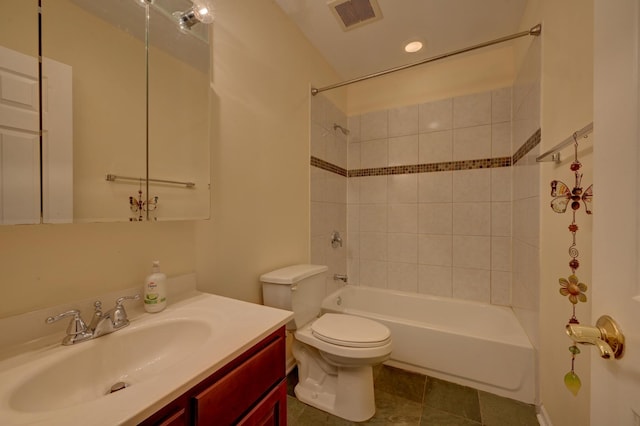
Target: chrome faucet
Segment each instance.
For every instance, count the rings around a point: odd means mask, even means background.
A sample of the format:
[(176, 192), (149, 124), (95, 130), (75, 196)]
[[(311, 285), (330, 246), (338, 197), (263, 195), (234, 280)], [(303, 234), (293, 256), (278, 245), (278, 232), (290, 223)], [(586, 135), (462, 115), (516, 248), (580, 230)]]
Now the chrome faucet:
[(74, 309), (55, 316), (48, 317), (45, 321), (47, 324), (51, 324), (61, 319), (71, 316), (73, 317), (67, 329), (67, 334), (61, 343), (64, 345), (71, 345), (96, 338), (113, 332), (125, 327), (130, 324), (123, 304), (125, 300), (137, 300), (141, 297), (137, 294), (134, 296), (125, 296), (117, 299), (115, 307), (106, 312), (102, 313), (102, 304), (99, 300), (94, 303), (95, 311), (89, 326), (84, 322), (80, 315), (80, 310)]
[(91, 339), (92, 338), (92, 334), (87, 327), (85, 322), (82, 319), (80, 315), (80, 311), (76, 309), (73, 309), (60, 314), (46, 318), (45, 323), (51, 324), (69, 316), (73, 316), (73, 317), (68, 326), (66, 332), (67, 334), (61, 343), (64, 345), (70, 345)]
[(331, 244), (333, 248), (343, 247), (343, 242), (339, 232), (338, 231), (334, 231), (331, 236)]
[(344, 282), (345, 283), (347, 283), (348, 279), (348, 276), (345, 274), (336, 274), (338, 273), (334, 274), (333, 278), (335, 281), (340, 280)]

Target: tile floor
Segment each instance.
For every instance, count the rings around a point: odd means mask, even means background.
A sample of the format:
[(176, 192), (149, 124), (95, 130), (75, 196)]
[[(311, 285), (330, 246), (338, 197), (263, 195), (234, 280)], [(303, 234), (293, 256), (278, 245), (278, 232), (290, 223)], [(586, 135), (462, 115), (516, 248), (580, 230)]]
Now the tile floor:
[(297, 381), (297, 370), (293, 369), (288, 378), (288, 426), (343, 426), (359, 424), (374, 425), (415, 426), (431, 425), (436, 426), (538, 426), (534, 406), (430, 377), (383, 365), (374, 368), (374, 382), (376, 397), (376, 413), (372, 419), (362, 423), (354, 423), (334, 416), (300, 402), (294, 396), (293, 389)]

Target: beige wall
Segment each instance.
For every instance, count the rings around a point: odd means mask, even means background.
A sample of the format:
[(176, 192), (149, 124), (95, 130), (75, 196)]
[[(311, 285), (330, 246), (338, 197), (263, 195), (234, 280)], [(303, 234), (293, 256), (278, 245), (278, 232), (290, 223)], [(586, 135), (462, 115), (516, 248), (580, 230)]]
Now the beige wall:
[[(214, 113), (212, 154), (212, 220), (196, 222), (15, 226), (0, 227), (0, 282), (5, 293), (0, 302), (0, 318), (140, 284), (149, 271), (151, 259), (160, 259), (165, 273), (174, 275), (197, 270), (201, 289), (252, 301), (260, 301), (259, 274), (294, 262), (307, 262), (309, 257), (309, 87), (313, 84), (329, 84), (339, 79), (274, 3), (257, 0), (239, 2), (226, 0), (218, 2), (213, 44), (214, 64), (213, 81)], [(331, 99), (344, 107), (344, 99), (334, 92)]]
[(260, 274), (290, 264), (309, 261), (309, 220), (309, 107), (310, 85), (328, 84), (337, 81), (337, 77), (275, 3), (261, 0), (221, 0), (216, 3), (216, 20), (213, 25), (213, 72), (214, 114), (212, 157), (212, 200), (211, 221), (198, 223), (196, 229), (197, 267), (199, 287), (204, 290), (255, 302), (261, 301)]
[[(571, 304), (558, 293), (558, 278), (570, 275), (567, 252), (572, 237), (567, 228), (571, 220), (569, 212), (561, 216), (550, 209), (549, 181), (559, 179), (572, 186), (573, 178), (568, 168), (571, 161), (572, 148), (562, 151), (564, 161), (559, 165), (545, 163), (541, 166), (540, 183), (542, 193), (540, 199), (541, 222), (540, 337), (540, 398), (554, 425), (589, 425), (590, 376), (589, 371), (590, 348), (584, 347), (576, 362), (576, 371), (582, 380), (582, 389), (576, 398), (564, 386), (563, 377), (570, 369), (570, 341), (564, 332), (564, 326), (571, 315)], [(593, 120), (593, 2), (578, 0), (536, 0), (531, 2), (521, 28), (527, 28), (538, 22), (543, 22), (542, 55), (541, 119), (542, 139), (540, 150), (544, 152)], [(591, 222), (581, 209), (576, 218), (580, 228), (577, 237), (581, 266), (577, 273), (583, 283), (591, 284)], [(592, 181), (592, 141), (586, 141), (579, 157), (583, 165), (585, 189)], [(590, 304), (579, 304), (576, 315), (584, 323), (590, 320)]]
[(194, 236), (194, 222), (172, 222), (168, 223), (142, 223), (4, 226), (0, 227), (0, 287), (4, 295), (0, 298), (0, 318), (85, 298), (142, 284), (145, 276), (149, 274), (152, 260), (160, 260), (164, 271), (170, 276), (191, 272), (195, 269)]
[(397, 72), (389, 75), (368, 80), (348, 86), (348, 100), (347, 115), (351, 116), (374, 111), (486, 91), (509, 86), (513, 83), (514, 75), (513, 47), (508, 44), (501, 44), (444, 60)]

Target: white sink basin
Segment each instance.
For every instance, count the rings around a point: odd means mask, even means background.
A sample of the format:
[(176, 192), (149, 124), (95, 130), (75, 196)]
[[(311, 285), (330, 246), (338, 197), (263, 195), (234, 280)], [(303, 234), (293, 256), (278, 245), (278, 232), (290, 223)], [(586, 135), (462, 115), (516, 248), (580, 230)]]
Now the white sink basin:
[[(290, 312), (208, 294), (195, 293), (169, 306), (165, 311), (155, 314), (140, 313), (130, 317), (132, 323), (122, 330), (88, 341), (65, 347), (58, 343), (46, 346), (26, 346), (14, 355), (0, 360), (0, 426), (39, 425), (43, 426), (89, 424), (93, 426), (134, 425), (140, 422), (222, 367), (291, 319)], [(113, 393), (107, 393), (116, 382), (126, 382), (128, 387)]]
[(197, 350), (209, 337), (211, 333), (210, 325), (202, 321), (186, 319), (176, 319), (148, 324), (129, 330), (123, 329), (90, 342), (78, 343), (78, 350), (48, 365), (35, 373), (14, 391), (8, 404), (15, 410), (28, 412), (53, 410), (71, 406), (104, 397), (109, 394), (112, 385), (122, 381), (128, 386), (133, 386), (157, 374), (162, 374), (163, 370), (181, 361), (189, 354)]

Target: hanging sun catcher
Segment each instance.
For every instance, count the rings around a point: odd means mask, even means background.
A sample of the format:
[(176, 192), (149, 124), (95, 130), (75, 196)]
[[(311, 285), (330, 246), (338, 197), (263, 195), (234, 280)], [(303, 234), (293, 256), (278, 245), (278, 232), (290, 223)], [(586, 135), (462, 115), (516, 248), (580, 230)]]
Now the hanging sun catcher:
[[(561, 295), (567, 297), (572, 306), (572, 315), (567, 323), (574, 324), (579, 324), (576, 314), (576, 305), (580, 302), (587, 302), (586, 293), (588, 286), (580, 281), (576, 273), (580, 265), (578, 258), (579, 254), (576, 237), (579, 228), (576, 222), (576, 212), (580, 209), (582, 200), (586, 214), (592, 214), (593, 184), (583, 191), (582, 186), (582, 174), (580, 170), (582, 166), (578, 159), (578, 143), (577, 136), (574, 132), (574, 159), (569, 168), (574, 172), (575, 182), (572, 189), (561, 181), (555, 179), (551, 183), (551, 207), (555, 213), (565, 213), (568, 207), (571, 206), (572, 220), (568, 228), (572, 237), (568, 252), (570, 259), (568, 263), (571, 273), (567, 278), (563, 277), (559, 278), (560, 287), (559, 291)], [(571, 355), (571, 368), (564, 378), (565, 386), (576, 396), (581, 388), (581, 380), (575, 372), (575, 359), (581, 350), (573, 343), (569, 348)]]

